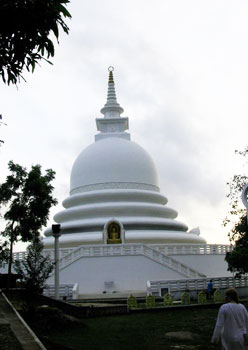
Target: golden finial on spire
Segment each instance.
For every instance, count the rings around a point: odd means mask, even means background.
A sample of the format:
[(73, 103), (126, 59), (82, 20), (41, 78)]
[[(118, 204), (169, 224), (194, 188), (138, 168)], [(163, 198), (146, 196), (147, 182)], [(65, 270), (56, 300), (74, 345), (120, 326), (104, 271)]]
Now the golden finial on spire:
[(109, 83), (114, 83), (113, 76), (114, 67), (113, 66), (109, 66), (108, 68), (109, 74)]

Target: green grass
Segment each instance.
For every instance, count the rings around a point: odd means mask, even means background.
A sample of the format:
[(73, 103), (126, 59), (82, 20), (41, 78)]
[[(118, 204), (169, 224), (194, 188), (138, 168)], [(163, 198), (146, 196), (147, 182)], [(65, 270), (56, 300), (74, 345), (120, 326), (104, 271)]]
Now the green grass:
[[(81, 324), (72, 320), (68, 320), (60, 313), (43, 310), (41, 315), (39, 311), (32, 313), (31, 319), (26, 318), (26, 320), (48, 350), (138, 350), (169, 350), (186, 349), (211, 350), (219, 348), (210, 343), (218, 312), (218, 308), (213, 308), (205, 306), (204, 308), (192, 308), (182, 309), (179, 307), (172, 310), (166, 308), (156, 309), (156, 311), (142, 312), (111, 316), (81, 319)], [(169, 339), (164, 335), (168, 332), (176, 332), (179, 331), (186, 331), (194, 333), (198, 336), (192, 340)], [(15, 298), (12, 301), (19, 311), (23, 301)]]
[[(45, 339), (42, 337), (48, 349), (55, 349), (100, 350), (126, 350), (131, 349), (136, 350), (141, 349), (146, 350), (199, 349), (216, 349), (216, 347), (210, 344), (210, 341), (215, 324), (217, 313), (217, 309), (179, 310), (172, 311), (166, 310), (166, 311), (135, 314), (87, 319), (84, 320), (84, 327), (69, 330), (59, 331), (53, 331), (46, 335)], [(188, 331), (197, 334), (199, 337), (193, 340), (168, 339), (164, 334), (171, 331)]]

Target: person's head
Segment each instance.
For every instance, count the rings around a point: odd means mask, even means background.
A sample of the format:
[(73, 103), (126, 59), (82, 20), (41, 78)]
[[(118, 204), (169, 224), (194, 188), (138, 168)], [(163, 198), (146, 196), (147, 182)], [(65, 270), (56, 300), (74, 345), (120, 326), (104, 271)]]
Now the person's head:
[(227, 302), (231, 302), (233, 301), (237, 303), (239, 303), (239, 300), (237, 292), (234, 288), (229, 288), (231, 289), (226, 290), (225, 295), (225, 299)]

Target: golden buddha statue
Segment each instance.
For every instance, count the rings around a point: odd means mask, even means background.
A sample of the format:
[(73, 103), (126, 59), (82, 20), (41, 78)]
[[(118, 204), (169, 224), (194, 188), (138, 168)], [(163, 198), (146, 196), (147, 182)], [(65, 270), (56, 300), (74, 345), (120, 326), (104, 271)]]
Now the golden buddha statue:
[(108, 230), (108, 236), (107, 243), (110, 244), (119, 244), (121, 243), (120, 234), (120, 227), (117, 223), (113, 223), (109, 225)]

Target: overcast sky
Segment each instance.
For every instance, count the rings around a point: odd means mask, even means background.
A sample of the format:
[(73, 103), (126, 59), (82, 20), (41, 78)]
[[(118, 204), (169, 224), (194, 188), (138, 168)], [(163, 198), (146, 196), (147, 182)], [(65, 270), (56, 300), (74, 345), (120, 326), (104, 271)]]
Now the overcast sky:
[(73, 163), (80, 151), (93, 142), (96, 133), (95, 118), (100, 117), (100, 110), (106, 102), (108, 66), (115, 66), (114, 75), (118, 102), (125, 109), (123, 116), (129, 116), (131, 139), (145, 148), (155, 161), (159, 175), (161, 192), (169, 199), (168, 205), (179, 212), (178, 219), (188, 225), (189, 229), (199, 226), (203, 237), (210, 243), (228, 243), (227, 230), (221, 226), (228, 209), (228, 201), (225, 197), (228, 191), (226, 183), (236, 173), (248, 171), (241, 166), (243, 160), (234, 154), (235, 149), (243, 150), (247, 145), (248, 85), (248, 0), (155, 0), (151, 2), (144, 0), (87, 0), (81, 1), (71, 0), (68, 8), (73, 18), (67, 21), (70, 28), (69, 36), (61, 34), (60, 43), (56, 48), (53, 67), (45, 62), (32, 74), (25, 74), (26, 82), (21, 82), (18, 87), (9, 87), (0, 82), (0, 111), (7, 126), (0, 126), (0, 138), (6, 142), (0, 149), (0, 182), (4, 181), (7, 173), (7, 164), (10, 159), (28, 168), (33, 164), (41, 164), (43, 169), (52, 168), (56, 171), (55, 194), (60, 203), (51, 213), (51, 218), (61, 207), (62, 200), (68, 196), (70, 171)]

